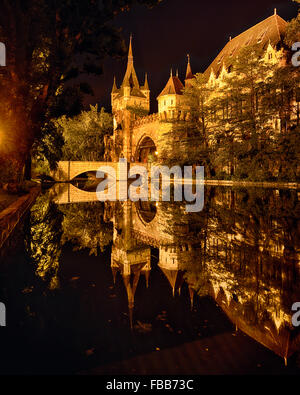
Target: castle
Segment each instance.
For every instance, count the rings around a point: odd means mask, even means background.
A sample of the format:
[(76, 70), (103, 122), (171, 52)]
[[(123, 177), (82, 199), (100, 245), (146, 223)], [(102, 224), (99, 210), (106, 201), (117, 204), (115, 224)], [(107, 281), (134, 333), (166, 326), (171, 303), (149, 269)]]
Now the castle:
[[(195, 77), (192, 71), (189, 54), (184, 83), (178, 76), (178, 72), (174, 76), (172, 71), (165, 86), (157, 98), (158, 104), (158, 113), (149, 115), (150, 103), (150, 90), (146, 73), (144, 85), (140, 85), (134, 66), (132, 46), (132, 36), (129, 45), (127, 68), (121, 85), (118, 89), (115, 78), (111, 94), (111, 102), (114, 119), (114, 135), (107, 143), (107, 147), (110, 152), (110, 160), (117, 160), (121, 157), (125, 157), (129, 162), (150, 162), (160, 156), (160, 135), (172, 130), (175, 121), (184, 121), (189, 119), (189, 107), (183, 93), (185, 88), (190, 85)], [(275, 8), (274, 14), (229, 41), (204, 73), (208, 86), (218, 94), (218, 88), (222, 87), (222, 82), (227, 74), (232, 71), (232, 62), (242, 48), (258, 43), (265, 51), (265, 61), (279, 65), (284, 61), (283, 40), (287, 24), (277, 13)], [(277, 119), (275, 126), (279, 128)]]

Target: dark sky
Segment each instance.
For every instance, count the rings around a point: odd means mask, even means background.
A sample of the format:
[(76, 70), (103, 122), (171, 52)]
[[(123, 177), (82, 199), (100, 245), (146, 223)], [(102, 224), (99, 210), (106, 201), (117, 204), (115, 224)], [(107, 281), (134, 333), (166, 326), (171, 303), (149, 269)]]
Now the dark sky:
[[(243, 31), (273, 14), (275, 7), (280, 16), (287, 21), (297, 15), (297, 5), (291, 0), (209, 0), (164, 0), (159, 5), (152, 9), (136, 5), (131, 11), (120, 15), (113, 21), (114, 25), (122, 28), (124, 38), (129, 39), (129, 34), (133, 33), (133, 47), (134, 65), (141, 85), (144, 81), (144, 75), (147, 71), (150, 89), (151, 101), (151, 112), (157, 112), (156, 98), (167, 82), (172, 66), (174, 71), (179, 68), (179, 78), (184, 79), (187, 59), (186, 54), (190, 54), (193, 73), (204, 71), (227, 42), (230, 36), (234, 37)], [(98, 103), (110, 112), (110, 94), (114, 75), (116, 75), (118, 88), (122, 80), (125, 72), (127, 59), (122, 60), (108, 59), (104, 65), (104, 74), (92, 80), (95, 96), (87, 98), (90, 104)]]

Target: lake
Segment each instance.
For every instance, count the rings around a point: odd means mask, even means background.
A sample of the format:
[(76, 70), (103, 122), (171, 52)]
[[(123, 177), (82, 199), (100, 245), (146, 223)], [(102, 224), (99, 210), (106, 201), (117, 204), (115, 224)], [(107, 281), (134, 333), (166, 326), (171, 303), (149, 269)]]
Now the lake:
[(7, 318), (6, 327), (0, 327), (1, 373), (75, 374), (225, 374), (266, 373), (287, 374), (300, 372), (300, 340), (298, 327), (292, 324), (292, 305), (300, 300), (300, 194), (297, 190), (279, 189), (209, 186), (205, 187), (204, 209), (199, 213), (186, 213), (184, 202), (98, 202), (94, 192), (83, 191), (70, 184), (58, 184), (41, 194), (22, 225), (15, 231), (5, 249), (0, 267), (0, 302), (5, 303)]

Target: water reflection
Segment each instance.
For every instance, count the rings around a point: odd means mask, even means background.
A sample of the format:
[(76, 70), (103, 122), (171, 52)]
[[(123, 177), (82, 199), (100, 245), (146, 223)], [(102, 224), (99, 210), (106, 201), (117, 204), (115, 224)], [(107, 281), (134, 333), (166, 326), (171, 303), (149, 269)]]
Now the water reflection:
[[(169, 287), (169, 296), (189, 298), (189, 304), (192, 311), (196, 298), (212, 297), (236, 328), (242, 331), (286, 360), (293, 354), (300, 351), (299, 330), (291, 325), (291, 306), (296, 301), (300, 301), (299, 270), (300, 236), (300, 214), (299, 193), (295, 190), (255, 189), (212, 187), (206, 188), (204, 211), (197, 213), (186, 213), (185, 204), (161, 202), (97, 202), (93, 192), (79, 192), (70, 185), (57, 187), (46, 195), (40, 197), (32, 210), (30, 222), (30, 231), (27, 235), (26, 246), (28, 253), (34, 263), (36, 272), (50, 288), (59, 287), (59, 275), (60, 255), (64, 245), (71, 245), (74, 250), (86, 249), (96, 256), (106, 251), (110, 252), (110, 264), (113, 282), (121, 281), (128, 305), (128, 325), (133, 331), (151, 334), (153, 324), (135, 319), (136, 292), (138, 288), (147, 290), (154, 268), (159, 268)], [(164, 312), (159, 316), (163, 320)]]

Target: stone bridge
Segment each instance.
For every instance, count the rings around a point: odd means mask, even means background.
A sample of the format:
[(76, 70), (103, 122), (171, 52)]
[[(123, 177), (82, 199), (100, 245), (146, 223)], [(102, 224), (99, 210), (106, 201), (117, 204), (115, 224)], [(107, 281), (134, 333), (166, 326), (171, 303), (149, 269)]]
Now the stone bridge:
[(127, 176), (129, 168), (130, 167), (137, 165), (145, 167), (149, 167), (144, 163), (128, 163), (127, 166), (122, 165), (118, 162), (79, 161), (59, 161), (57, 170), (54, 171), (50, 174), (55, 181), (66, 182), (70, 181), (81, 174), (91, 171), (97, 171), (101, 167), (105, 167), (104, 173), (111, 175), (116, 177), (116, 180), (127, 179)]
[(97, 197), (96, 192), (91, 192), (82, 190), (76, 187), (70, 183), (63, 184), (55, 184), (52, 190), (55, 196), (54, 195), (53, 201), (58, 204), (62, 204), (90, 202), (98, 201)]
[[(133, 202), (127, 201), (127, 206), (130, 207), (130, 226), (133, 237), (152, 246), (158, 247), (162, 244), (169, 244), (174, 242), (173, 238), (167, 230), (172, 219), (168, 213), (166, 213), (162, 202)], [(66, 204), (90, 202), (98, 202), (96, 192), (90, 192), (82, 190), (69, 183), (58, 184), (52, 188), (53, 200), (56, 204)], [(182, 217), (186, 216), (181, 212)]]
[[(108, 166), (115, 170), (117, 179), (119, 179), (119, 163), (106, 162), (94, 161), (60, 161), (58, 164), (57, 170), (52, 172), (51, 175), (55, 181), (69, 181), (82, 174), (86, 172), (92, 171), (96, 171), (102, 166)], [(108, 173), (109, 175), (109, 170)]]

